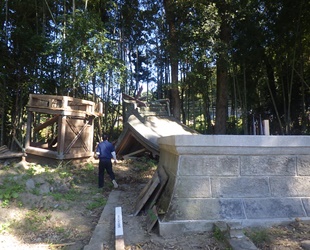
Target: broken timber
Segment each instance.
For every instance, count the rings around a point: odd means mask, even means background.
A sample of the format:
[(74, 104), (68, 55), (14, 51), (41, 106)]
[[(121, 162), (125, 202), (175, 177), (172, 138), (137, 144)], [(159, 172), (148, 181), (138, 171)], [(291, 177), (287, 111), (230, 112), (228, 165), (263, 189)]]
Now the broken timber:
[(132, 157), (137, 157), (149, 154), (155, 158), (159, 158), (159, 147), (157, 141), (160, 137), (173, 135), (186, 134), (198, 134), (196, 131), (186, 126), (172, 116), (170, 112), (170, 103), (168, 99), (161, 99), (146, 102), (144, 97), (141, 97), (142, 88), (140, 88), (137, 95), (133, 97), (123, 93), (123, 102), (125, 113), (124, 122), (124, 128), (118, 139), (116, 146), (116, 152), (119, 158), (126, 159)]
[(0, 147), (0, 159), (7, 159), (14, 158), (23, 157), (24, 155), (24, 153), (20, 152), (13, 152), (8, 149), (6, 145), (4, 145)]
[(152, 208), (155, 204), (165, 185), (168, 180), (168, 176), (165, 171), (163, 167), (159, 167), (153, 176), (142, 190), (139, 195), (136, 201), (135, 209), (133, 213), (136, 217), (143, 208), (147, 210), (147, 209)]

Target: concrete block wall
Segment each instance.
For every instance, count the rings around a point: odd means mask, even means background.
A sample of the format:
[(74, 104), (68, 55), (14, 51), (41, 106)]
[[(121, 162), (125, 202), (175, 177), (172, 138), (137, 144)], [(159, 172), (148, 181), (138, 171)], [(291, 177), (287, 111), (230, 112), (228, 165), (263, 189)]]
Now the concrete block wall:
[(157, 202), (158, 207), (161, 214), (159, 221), (160, 235), (177, 234), (189, 231), (207, 231), (211, 229), (214, 222), (221, 221), (234, 223), (238, 222), (244, 226), (267, 225), (293, 220), (297, 218), (306, 220), (310, 219), (310, 137), (304, 136), (247, 136), (225, 135), (182, 135), (159, 138), (158, 142), (160, 147), (160, 158), (159, 167), (164, 168), (169, 178), (163, 192)]

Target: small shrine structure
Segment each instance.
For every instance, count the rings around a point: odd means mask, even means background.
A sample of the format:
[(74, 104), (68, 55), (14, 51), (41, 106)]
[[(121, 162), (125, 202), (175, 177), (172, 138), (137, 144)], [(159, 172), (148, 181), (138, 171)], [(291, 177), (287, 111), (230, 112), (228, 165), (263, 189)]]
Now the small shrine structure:
[(25, 151), (27, 155), (32, 155), (60, 160), (74, 159), (91, 157), (93, 152), (93, 142), (94, 124), (93, 122), (95, 118), (102, 115), (102, 103), (97, 104), (91, 101), (65, 96), (48, 95), (30, 94), (27, 106), (28, 117), (27, 120), (27, 127), (25, 145)]

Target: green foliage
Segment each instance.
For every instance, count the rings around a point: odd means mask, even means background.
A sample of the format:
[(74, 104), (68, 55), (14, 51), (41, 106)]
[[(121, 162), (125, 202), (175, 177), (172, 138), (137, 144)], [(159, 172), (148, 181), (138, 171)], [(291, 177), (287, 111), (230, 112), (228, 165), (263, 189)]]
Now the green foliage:
[(106, 205), (107, 201), (104, 197), (98, 197), (100, 198), (96, 198), (92, 203), (88, 204), (86, 208), (90, 210), (93, 210), (97, 208), (102, 207)]
[(4, 207), (8, 206), (10, 201), (19, 197), (19, 193), (21, 193), (24, 189), (23, 185), (20, 184), (20, 181), (13, 179), (15, 178), (8, 177), (10, 178), (5, 178), (0, 186), (0, 196), (1, 206)]
[(140, 157), (142, 158), (138, 158), (135, 163), (135, 168), (139, 170), (140, 171), (145, 171), (150, 169), (154, 169), (155, 170), (157, 166), (157, 161), (149, 158), (147, 157)]
[(29, 176), (34, 176), (36, 172), (35, 168), (32, 166), (31, 166), (26, 170), (26, 174)]
[[(310, 32), (308, 26), (310, 19), (310, 2), (281, 0), (273, 1), (226, 1), (221, 4), (217, 1), (170, 1), (168, 11), (163, 11), (166, 5), (161, 1), (86, 1), (75, 1), (74, 5), (58, 1), (11, 0), (3, 1), (0, 22), (3, 31), (0, 36), (0, 64), (1, 110), (0, 121), (3, 138), (0, 144), (15, 145), (12, 141), (12, 134), (22, 143), (25, 137), (26, 109), (29, 93), (66, 95), (104, 102), (105, 116), (97, 118), (95, 131), (99, 135), (102, 128), (112, 134), (116, 131), (122, 115), (121, 93), (134, 95), (141, 84), (146, 85), (149, 94), (158, 98), (170, 98), (170, 89), (177, 86), (181, 97), (181, 105), (172, 109), (182, 109), (183, 122), (190, 126), (204, 133), (212, 133), (212, 123), (216, 113), (216, 100), (222, 99), (233, 109), (239, 112), (235, 121), (227, 119), (227, 133), (248, 133), (247, 128), (239, 129), (240, 112), (244, 117), (251, 111), (272, 118), (271, 133), (296, 134), (308, 134), (310, 130), (308, 115), (310, 95), (306, 85), (310, 75), (310, 64), (308, 59), (310, 52)], [(225, 52), (225, 64), (228, 73), (225, 85), (228, 93), (224, 96), (217, 95), (217, 69), (220, 55)], [(179, 69), (177, 73), (178, 79), (171, 85), (168, 69), (170, 60), (177, 63)], [(170, 12), (173, 16), (175, 35), (174, 40), (170, 39), (168, 26)], [(200, 112), (193, 119), (191, 105), (199, 100), (202, 103)], [(44, 141), (51, 131), (46, 127), (36, 135), (39, 142)], [(222, 24), (227, 24), (227, 43), (220, 39)], [(168, 61), (171, 49), (176, 51)], [(48, 117), (42, 117), (43, 122)]]
[(253, 228), (246, 231), (245, 230), (245, 235), (250, 238), (253, 243), (258, 246), (259, 245), (265, 243), (269, 243), (270, 241), (270, 239), (268, 229), (264, 228)]
[[(0, 189), (0, 193), (8, 197), (8, 199), (1, 199), (0, 206), (9, 206), (17, 208), (22, 206), (22, 212), (12, 218), (6, 218), (5, 223), (0, 224), (0, 233), (4, 233), (8, 232), (13, 235), (23, 237), (25, 240), (25, 235), (30, 238), (33, 233), (48, 240), (44, 242), (58, 243), (66, 239), (68, 240), (74, 237), (81, 237), (76, 233), (82, 230), (72, 230), (72, 225), (64, 219), (64, 221), (59, 221), (58, 215), (50, 212), (57, 210), (63, 211), (66, 210), (70, 211), (74, 207), (83, 206), (83, 213), (89, 210), (101, 209), (106, 205), (107, 199), (101, 194), (99, 198), (97, 186), (93, 180), (94, 176), (97, 177), (97, 173), (94, 175), (95, 166), (91, 163), (86, 164), (74, 165), (70, 162), (62, 162), (55, 166), (45, 166), (43, 167), (38, 164), (31, 165), (27, 170), (22, 168), (17, 172), (13, 174), (14, 170), (18, 170), (13, 168), (6, 172), (1, 169)], [(44, 194), (39, 194), (39, 186), (43, 183), (51, 183), (55, 191)], [(29, 194), (41, 195), (35, 198), (27, 200), (23, 200), (24, 204), (21, 203), (19, 199), (14, 200), (14, 191), (21, 196), (21, 192), (26, 193), (26, 197), (33, 197)], [(24, 182), (29, 179), (33, 180), (36, 187), (32, 190), (24, 190)], [(81, 181), (82, 185), (72, 185), (75, 182)], [(60, 178), (61, 174), (65, 179)], [(70, 190), (67, 189), (70, 184)], [(7, 210), (11, 208), (4, 208)]]
[(55, 227), (54, 230), (59, 234), (65, 234), (66, 230), (64, 227)]
[(225, 240), (225, 236), (224, 235), (218, 227), (214, 227), (213, 234), (213, 235), (218, 241), (223, 242)]
[(26, 214), (24, 219), (20, 221), (15, 221), (15, 223), (12, 223), (11, 227), (15, 227), (25, 232), (31, 231), (32, 232), (36, 232), (43, 228), (45, 223), (49, 220), (51, 219), (51, 214), (47, 213), (44, 213), (40, 212), (36, 209), (32, 210), (31, 210)]
[(4, 223), (0, 224), (0, 233), (4, 233), (8, 232), (10, 227), (10, 223), (8, 222), (6, 223)]
[(157, 219), (157, 215), (154, 213), (152, 209), (149, 209), (147, 212), (149, 217), (151, 221), (155, 221)]
[(89, 171), (90, 172), (94, 171), (95, 167), (93, 163), (91, 162), (88, 163), (87, 162), (85, 166), (86, 168), (87, 173)]
[(235, 117), (235, 116), (231, 116), (228, 118), (227, 125), (227, 134), (242, 134), (243, 127), (242, 120)]
[(57, 167), (56, 168), (56, 173), (58, 173), (60, 177), (64, 179), (65, 178), (71, 177), (72, 175), (72, 170), (74, 167), (70, 164), (73, 164), (69, 161), (60, 161)]
[(64, 193), (62, 193), (54, 192), (49, 194), (57, 201), (63, 200), (70, 201), (75, 201), (80, 199), (80, 191), (74, 189), (70, 189), (68, 192)]

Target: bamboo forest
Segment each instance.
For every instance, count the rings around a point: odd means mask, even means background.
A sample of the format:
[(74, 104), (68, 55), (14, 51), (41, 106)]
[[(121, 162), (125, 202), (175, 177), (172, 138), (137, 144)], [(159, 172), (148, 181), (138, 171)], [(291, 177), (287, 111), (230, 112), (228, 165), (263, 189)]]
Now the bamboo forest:
[(16, 142), (24, 143), (27, 120), (26, 109), (30, 94), (55, 95), (68, 96), (103, 103), (104, 115), (96, 120), (95, 131), (107, 131), (115, 139), (122, 130), (124, 113), (122, 94), (135, 97), (142, 88), (141, 95), (147, 100), (169, 99), (171, 115), (186, 125), (203, 134), (233, 134), (242, 135), (259, 134), (259, 128), (263, 120), (269, 121), (271, 135), (308, 135), (310, 131), (310, 0), (270, 0), (96, 0), (1, 0), (0, 65), (0, 144), (18, 148)]

